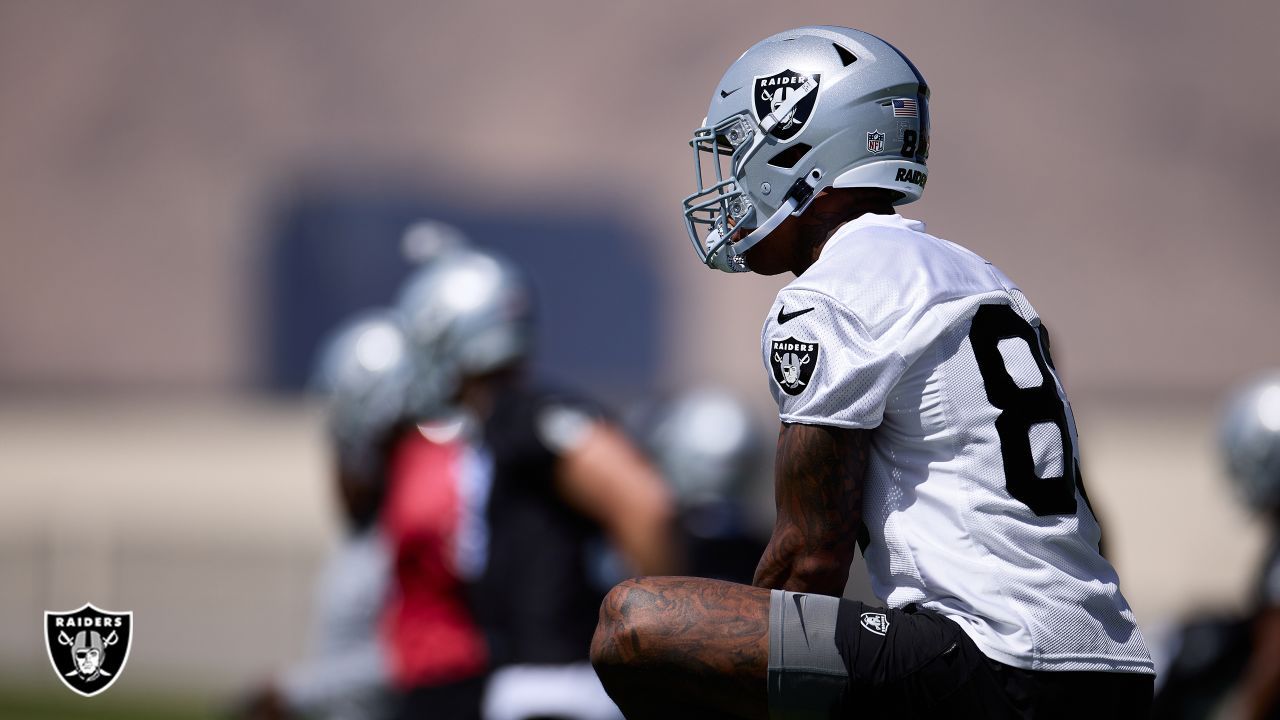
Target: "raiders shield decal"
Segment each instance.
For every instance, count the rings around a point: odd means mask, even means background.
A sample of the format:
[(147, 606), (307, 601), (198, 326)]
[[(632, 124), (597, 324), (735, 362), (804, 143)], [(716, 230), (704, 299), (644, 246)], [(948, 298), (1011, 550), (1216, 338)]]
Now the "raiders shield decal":
[(86, 697), (94, 696), (104, 691), (117, 680), (128, 658), (132, 633), (132, 612), (111, 612), (98, 609), (91, 604), (87, 604), (77, 610), (66, 612), (45, 612), (45, 640), (50, 660), (55, 672), (65, 685), (73, 691)]
[(859, 621), (862, 627), (869, 631), (878, 635), (885, 636), (890, 625), (890, 622), (884, 613), (872, 612), (863, 612)]
[(792, 110), (779, 119), (778, 125), (770, 133), (779, 140), (784, 142), (793, 138), (801, 131), (811, 115), (817, 99), (821, 75), (817, 74), (811, 76), (787, 69), (772, 76), (760, 76), (755, 78), (753, 84), (753, 109), (757, 123), (784, 105), (808, 81), (812, 81), (811, 89), (799, 101)]
[(770, 363), (774, 378), (783, 391), (790, 395), (798, 395), (806, 389), (814, 371), (818, 358), (819, 347), (817, 343), (798, 340), (793, 336), (781, 341), (773, 340), (770, 356)]

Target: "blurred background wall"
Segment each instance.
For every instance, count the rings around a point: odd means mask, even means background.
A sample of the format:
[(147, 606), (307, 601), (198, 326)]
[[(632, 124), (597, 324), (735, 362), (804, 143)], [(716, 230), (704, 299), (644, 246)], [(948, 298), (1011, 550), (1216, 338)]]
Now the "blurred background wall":
[(390, 302), (406, 268), (394, 256), (402, 224), (420, 215), (445, 218), (524, 263), (541, 292), (543, 369), (621, 405), (651, 390), (715, 382), (737, 391), (771, 418), (758, 347), (760, 323), (783, 278), (732, 277), (700, 269), (688, 247), (676, 204), (692, 187), (689, 139), (723, 70), (754, 41), (791, 26), (823, 22), (856, 26), (886, 37), (913, 59), (933, 87), (931, 181), (925, 199), (905, 212), (992, 260), (1023, 286), (1048, 324), (1080, 424), (1085, 469), (1129, 597), (1145, 627), (1154, 627), (1195, 606), (1240, 604), (1263, 536), (1229, 496), (1216, 463), (1213, 427), (1224, 390), (1280, 360), (1278, 244), (1271, 224), (1280, 120), (1279, 48), (1271, 39), (1280, 7), (1263, 3), (1137, 1), (892, 3), (568, 2), (95, 2), (3, 0), (0, 12), (0, 676), (52, 685), (40, 635), (41, 611), (95, 605), (136, 611), (137, 633), (125, 686), (222, 693), (298, 654), (313, 571), (335, 529), (317, 414), (298, 392), (317, 333), (355, 305)]

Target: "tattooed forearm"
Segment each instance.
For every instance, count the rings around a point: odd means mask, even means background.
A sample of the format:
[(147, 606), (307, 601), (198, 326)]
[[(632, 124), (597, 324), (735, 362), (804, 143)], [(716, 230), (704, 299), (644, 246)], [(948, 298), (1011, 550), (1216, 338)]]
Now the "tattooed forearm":
[[(703, 674), (751, 672), (763, 669), (760, 649), (768, 641), (767, 595), (761, 595), (759, 589), (722, 581), (672, 577), (650, 577), (624, 582), (607, 596), (601, 610), (602, 624), (621, 622), (634, 629), (638, 625), (646, 624), (644, 642), (636, 633), (605, 633), (600, 639), (600, 652), (611, 654), (628, 663), (681, 663), (686, 673)], [(661, 620), (651, 625), (637, 622), (637, 615)]]
[(729, 716), (762, 719), (767, 715), (766, 675), (768, 658), (769, 593), (759, 588), (702, 578), (648, 577), (625, 581), (610, 591), (603, 604), (591, 651), (592, 663), (608, 692), (629, 720), (656, 718), (667, 720)]
[(757, 567), (753, 582), (755, 586), (837, 595), (842, 594), (854, 553), (861, 521), (862, 484), (869, 457), (870, 431), (842, 429), (824, 426), (784, 424), (779, 434), (775, 475), (775, 494), (777, 517), (772, 537)]

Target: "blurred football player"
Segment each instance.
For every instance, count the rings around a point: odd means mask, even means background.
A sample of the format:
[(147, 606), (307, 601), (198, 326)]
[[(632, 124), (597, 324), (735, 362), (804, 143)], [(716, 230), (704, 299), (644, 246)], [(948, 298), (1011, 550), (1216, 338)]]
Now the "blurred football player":
[[(432, 568), (467, 587), (474, 626), (468, 630), (473, 673), (453, 680), (458, 707), (479, 696), (486, 671), (493, 669), (483, 702), (485, 718), (607, 718), (619, 715), (589, 666), (587, 652), (602, 591), (590, 583), (589, 549), (597, 535), (606, 535), (635, 573), (669, 572), (671, 501), (660, 477), (615, 427), (590, 402), (528, 381), (525, 366), (532, 351), (533, 303), (524, 277), (512, 264), (490, 252), (468, 251), (450, 254), (409, 278), (398, 299), (417, 370), (408, 401), (420, 423), (401, 438), (394, 453), (387, 522), (395, 549), (402, 596), (394, 605), (390, 623), (396, 675), (410, 690), (404, 716), (440, 717), (441, 696), (433, 669), (440, 643), (420, 620), (429, 613), (413, 592), (415, 547), (443, 538), (450, 551), (448, 565)], [(425, 508), (432, 503), (452, 507), (450, 527), (426, 532)]]
[(1152, 717), (1160, 718), (1207, 718), (1230, 708), (1235, 716), (1251, 719), (1280, 718), (1280, 371), (1273, 371), (1253, 381), (1233, 395), (1220, 425), (1220, 440), (1227, 471), (1239, 500), (1266, 522), (1270, 537), (1248, 612), (1243, 616), (1203, 616), (1190, 620), (1174, 634), (1175, 656), (1165, 674)]
[(730, 393), (704, 387), (678, 395), (642, 413), (639, 433), (649, 454), (673, 489), (677, 501), (684, 572), (694, 576), (749, 583), (767, 540), (767, 532), (762, 533), (752, 511), (752, 500), (762, 468), (764, 443), (749, 410)]
[[(1100, 533), (1081, 486), (1072, 413), (1048, 352), (1048, 337), (1034, 308), (1008, 277), (968, 250), (925, 233), (923, 223), (897, 216), (893, 207), (919, 199), (928, 178), (929, 90), (913, 63), (887, 42), (861, 31), (829, 26), (801, 28), (766, 38), (736, 60), (714, 90), (706, 121), (693, 137), (698, 190), (684, 201), (686, 224), (700, 260), (721, 271), (795, 275), (769, 310), (762, 334), (762, 355), (782, 421), (775, 463), (777, 521), (751, 586), (688, 578), (645, 578), (623, 582), (606, 597), (593, 647), (593, 660), (609, 692), (628, 717), (1141, 717), (1151, 705), (1153, 666), (1113, 568), (1097, 551)], [(880, 607), (839, 599), (860, 540)]]
[(402, 413), (410, 372), (404, 336), (393, 311), (373, 309), (345, 322), (322, 346), (313, 386), (327, 397), (327, 424), (338, 494), (347, 533), (326, 563), (318, 585), (310, 658), (287, 671), (250, 701), (245, 714), (255, 718), (292, 717), (367, 720), (387, 717), (393, 704), (386, 652), (378, 634), (378, 621), (385, 605), (390, 582), (389, 554), (376, 520), (384, 493), (388, 446)]
[(1231, 404), (1223, 424), (1222, 439), (1229, 472), (1244, 503), (1265, 518), (1270, 528), (1269, 548), (1263, 562), (1255, 596), (1256, 609), (1252, 623), (1252, 649), (1242, 680), (1242, 711), (1245, 718), (1280, 718), (1280, 372), (1273, 372), (1241, 391)]

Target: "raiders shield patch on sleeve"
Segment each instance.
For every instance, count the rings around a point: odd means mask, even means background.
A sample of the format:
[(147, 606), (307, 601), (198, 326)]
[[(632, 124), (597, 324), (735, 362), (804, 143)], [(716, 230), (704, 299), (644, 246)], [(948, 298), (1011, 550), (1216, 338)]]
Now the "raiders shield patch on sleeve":
[(793, 396), (801, 394), (807, 387), (818, 361), (819, 349), (818, 343), (798, 340), (794, 336), (783, 340), (773, 340), (770, 354), (770, 363), (774, 379), (785, 393)]

